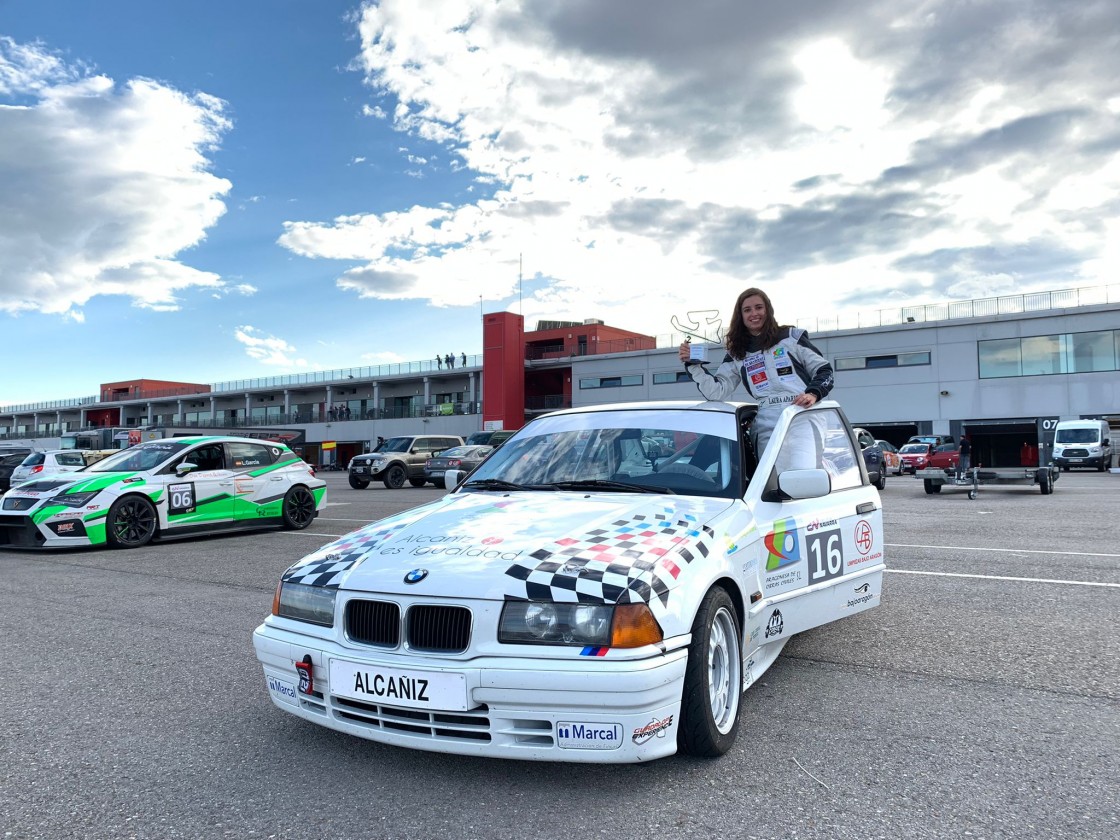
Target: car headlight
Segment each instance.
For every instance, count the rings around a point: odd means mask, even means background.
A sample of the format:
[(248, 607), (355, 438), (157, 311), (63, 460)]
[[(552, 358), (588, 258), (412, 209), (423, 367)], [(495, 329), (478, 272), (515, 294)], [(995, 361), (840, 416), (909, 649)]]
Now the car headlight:
[(503, 606), (498, 635), (501, 643), (541, 644), (579, 646), (639, 647), (663, 641), (663, 632), (646, 604), (602, 605), (524, 601), (510, 601)]
[(82, 507), (89, 503), (93, 498), (97, 496), (100, 490), (93, 490), (75, 493), (66, 493), (57, 495), (50, 499), (50, 503), (70, 507)]
[(274, 599), (272, 613), (278, 616), (325, 626), (333, 626), (337, 589), (283, 581), (278, 586)]

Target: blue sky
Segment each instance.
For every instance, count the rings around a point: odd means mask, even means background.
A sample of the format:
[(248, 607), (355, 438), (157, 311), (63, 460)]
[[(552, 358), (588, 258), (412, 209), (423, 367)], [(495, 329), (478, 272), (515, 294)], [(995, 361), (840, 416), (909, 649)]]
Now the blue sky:
[(99, 383), (137, 377), (212, 382), (481, 352), (481, 311), (522, 311), (527, 320), (593, 318), (654, 335), (668, 335), (673, 314), (729, 307), (746, 285), (767, 288), (783, 321), (909, 304), (1115, 283), (1120, 265), (1120, 76), (1113, 72), (1120, 21), (1114, 2), (1042, 0), (898, 3), (623, 0), (383, 0), (379, 3), (278, 0), (77, 3), (66, 0), (0, 0), (0, 346), (5, 350), (0, 406), (93, 394)]

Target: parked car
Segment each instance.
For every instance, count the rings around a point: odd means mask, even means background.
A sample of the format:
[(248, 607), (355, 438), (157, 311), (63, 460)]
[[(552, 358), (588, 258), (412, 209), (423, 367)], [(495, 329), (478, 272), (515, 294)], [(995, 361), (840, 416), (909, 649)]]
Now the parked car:
[(929, 457), (926, 467), (928, 469), (942, 469), (948, 472), (955, 472), (960, 459), (959, 445), (956, 443), (946, 443), (935, 447), (932, 453)]
[(516, 430), (485, 430), (472, 433), (467, 438), (465, 442), (468, 445), (484, 445), (497, 446), (514, 435)]
[(893, 444), (885, 440), (877, 439), (876, 441), (883, 453), (883, 459), (887, 470), (895, 475), (902, 475), (902, 464), (898, 448)]
[(32, 451), (30, 448), (5, 448), (0, 450), (0, 493), (6, 492), (11, 486), (11, 476), (13, 472)]
[(884, 463), (883, 451), (878, 442), (867, 430), (855, 426), (852, 430), (856, 435), (870, 479), (880, 490), (885, 489), (886, 479), (886, 467)]
[[(596, 763), (643, 762), (678, 752), (715, 758), (733, 747), (739, 728), (741, 695), (765, 673), (792, 635), (879, 606), (885, 567), (881, 499), (860, 468), (854, 438), (838, 404), (825, 400), (808, 409), (785, 409), (758, 464), (746, 456), (745, 435), (758, 406), (745, 403), (662, 401), (569, 409), (534, 419), (492, 453), (463, 484), (437, 500), (370, 524), (314, 551), (282, 574), (270, 614), (252, 635), (266, 690), (276, 707), (310, 724), (396, 746), (481, 757)], [(666, 459), (649, 459), (641, 439), (664, 435), (691, 439)], [(822, 637), (842, 646), (856, 644), (863, 624), (842, 621)], [(831, 442), (805, 451), (805, 439)]]
[(899, 453), (902, 464), (903, 473), (913, 473), (928, 466), (929, 458), (933, 452), (934, 447), (931, 443), (917, 442), (910, 442), (900, 448)]
[(48, 450), (28, 454), (20, 464), (12, 472), (10, 482), (13, 487), (30, 480), (83, 469), (88, 465), (82, 451), (71, 449), (59, 450)]
[(914, 435), (907, 439), (907, 443), (927, 443), (935, 447), (947, 443), (954, 443), (954, 438), (950, 435), (934, 435)]
[(348, 477), (350, 486), (355, 489), (365, 489), (372, 480), (381, 480), (387, 488), (396, 489), (402, 487), (406, 481), (414, 487), (423, 487), (428, 481), (424, 471), (426, 462), (431, 458), (452, 447), (465, 445), (462, 437), (447, 435), (409, 435), (389, 438), (372, 453), (356, 456), (349, 462)]
[(452, 469), (468, 473), (476, 467), (494, 450), (494, 446), (486, 445), (480, 446), (468, 445), (449, 448), (436, 456), (427, 460), (424, 469), (425, 478), (437, 487), (445, 488), (445, 473)]
[(154, 440), (131, 447), (94, 463), (82, 471), (32, 480), (8, 491), (0, 501), (0, 548), (58, 548), (100, 546), (135, 549), (157, 539), (263, 527), (307, 528), (326, 502), (326, 483), (312, 476), (305, 463), (283, 444), (255, 439), (218, 436), (198, 436)]

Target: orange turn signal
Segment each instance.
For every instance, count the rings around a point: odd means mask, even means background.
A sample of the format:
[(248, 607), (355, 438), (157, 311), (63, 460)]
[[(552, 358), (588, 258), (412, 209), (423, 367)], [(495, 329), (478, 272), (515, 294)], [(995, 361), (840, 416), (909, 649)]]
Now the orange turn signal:
[(616, 606), (612, 625), (611, 640), (611, 647), (624, 648), (633, 648), (661, 642), (663, 638), (663, 632), (647, 604), (626, 604)]
[(282, 584), (282, 580), (277, 586), (274, 595), (271, 612), (275, 616), (279, 615), (280, 601)]

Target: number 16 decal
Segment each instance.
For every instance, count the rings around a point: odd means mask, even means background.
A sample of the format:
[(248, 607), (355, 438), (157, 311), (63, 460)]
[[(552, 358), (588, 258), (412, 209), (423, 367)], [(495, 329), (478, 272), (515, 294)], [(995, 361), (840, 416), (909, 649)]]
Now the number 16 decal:
[(842, 575), (844, 566), (843, 562), (842, 541), (840, 529), (807, 534), (806, 543), (809, 562), (810, 584), (827, 580)]

